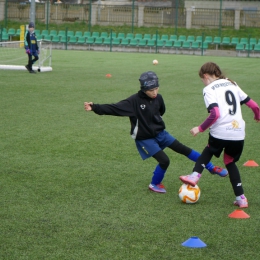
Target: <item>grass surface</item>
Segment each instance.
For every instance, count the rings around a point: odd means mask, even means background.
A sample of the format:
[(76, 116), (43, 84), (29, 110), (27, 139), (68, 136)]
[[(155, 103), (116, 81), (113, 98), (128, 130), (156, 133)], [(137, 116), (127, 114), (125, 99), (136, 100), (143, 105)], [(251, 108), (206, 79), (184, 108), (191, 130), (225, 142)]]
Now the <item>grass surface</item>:
[[(259, 141), (259, 125), (254, 122), (252, 111), (245, 106), (242, 107), (247, 130), (244, 152), (238, 164), (241, 171), (243, 184), (250, 207), (244, 211), (252, 217), (248, 219), (231, 219), (227, 216), (237, 208), (232, 205), (234, 196), (229, 179), (211, 175), (205, 170), (199, 184), (201, 191), (201, 197), (198, 203), (193, 205), (182, 204), (178, 197), (178, 190), (181, 185), (178, 176), (191, 173), (194, 163), (184, 157), (165, 149), (171, 160), (164, 182), (167, 190), (167, 194), (156, 194), (149, 191), (148, 187), (156, 162), (152, 159), (142, 161), (129, 134), (130, 128), (129, 119), (121, 117), (99, 116), (91, 112), (84, 112), (83, 101), (92, 101), (96, 103), (110, 103), (119, 101), (138, 91), (139, 87), (138, 78), (143, 71), (153, 70), (157, 73), (160, 81), (160, 92), (164, 98), (167, 110), (164, 118), (168, 131), (185, 144), (199, 151), (203, 149), (207, 142), (207, 133), (201, 134), (195, 138), (188, 133), (190, 129), (204, 120), (207, 114), (202, 95), (202, 85), (197, 73), (201, 65), (207, 61), (217, 62), (230, 78), (236, 81), (250, 97), (260, 104), (259, 85), (259, 59), (251, 59), (162, 55), (67, 51), (53, 50), (53, 71), (34, 75), (24, 71), (0, 71), (1, 82), (0, 95), (1, 121), (0, 136), (0, 163), (1, 167), (0, 184), (1, 209), (0, 214), (0, 259), (69, 259), (121, 259), (148, 259), (228, 259), (258, 259), (260, 250), (259, 237), (259, 227), (258, 168), (244, 167), (243, 163), (250, 159), (260, 163), (260, 157), (258, 153)], [(208, 245), (202, 249), (191, 249), (180, 245), (192, 236), (197, 236)], [(222, 158), (212, 158), (215, 164), (223, 166)], [(158, 59), (160, 65), (152, 66), (152, 59)], [(112, 74), (111, 78), (104, 77), (108, 73)]]

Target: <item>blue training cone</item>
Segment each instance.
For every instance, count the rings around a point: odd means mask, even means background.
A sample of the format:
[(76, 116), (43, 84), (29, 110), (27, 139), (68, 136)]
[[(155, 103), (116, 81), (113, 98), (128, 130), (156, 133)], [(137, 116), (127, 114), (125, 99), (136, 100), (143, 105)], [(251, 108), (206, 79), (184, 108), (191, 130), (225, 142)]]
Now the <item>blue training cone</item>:
[(189, 239), (182, 243), (182, 246), (194, 248), (199, 248), (206, 247), (207, 245), (197, 237), (194, 236), (194, 237), (189, 238)]

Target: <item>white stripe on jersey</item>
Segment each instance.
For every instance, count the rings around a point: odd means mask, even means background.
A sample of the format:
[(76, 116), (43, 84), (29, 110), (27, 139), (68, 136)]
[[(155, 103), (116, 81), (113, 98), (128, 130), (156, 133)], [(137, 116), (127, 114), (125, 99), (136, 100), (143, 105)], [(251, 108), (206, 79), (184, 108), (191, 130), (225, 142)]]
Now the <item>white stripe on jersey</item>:
[(244, 140), (245, 136), (245, 123), (242, 117), (241, 108), (240, 102), (247, 98), (247, 94), (241, 90), (239, 86), (234, 84), (228, 80), (224, 79), (220, 79), (213, 82), (207, 86), (203, 89), (203, 93), (205, 104), (207, 108), (212, 104), (217, 104), (219, 108), (220, 116), (216, 122), (210, 127), (210, 134), (214, 137), (219, 139), (228, 140)]

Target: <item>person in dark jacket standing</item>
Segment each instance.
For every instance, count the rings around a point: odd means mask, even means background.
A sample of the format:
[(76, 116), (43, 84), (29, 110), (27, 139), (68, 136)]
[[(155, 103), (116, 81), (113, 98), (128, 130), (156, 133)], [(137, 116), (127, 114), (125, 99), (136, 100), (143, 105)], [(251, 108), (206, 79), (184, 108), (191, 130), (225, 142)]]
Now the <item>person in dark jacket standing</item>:
[(39, 56), (39, 50), (37, 42), (37, 38), (35, 34), (34, 29), (35, 27), (33, 22), (30, 22), (29, 25), (29, 30), (26, 31), (24, 39), (24, 44), (26, 52), (28, 56), (28, 64), (26, 65), (25, 66), (29, 73), (36, 73), (32, 68), (33, 64), (39, 59), (38, 54)]
[[(164, 101), (162, 97), (158, 92), (159, 88), (159, 81), (157, 75), (151, 71), (142, 73), (139, 79), (141, 91), (115, 104), (95, 104), (92, 102), (85, 102), (84, 105), (86, 111), (92, 111), (99, 115), (127, 116), (130, 120), (131, 126), (130, 134), (135, 141), (137, 149), (143, 160), (152, 157), (159, 163), (155, 168), (149, 188), (152, 191), (160, 193), (165, 193), (166, 191), (162, 181), (170, 162), (169, 158), (163, 150), (167, 147), (178, 153), (187, 156), (191, 161), (196, 161), (200, 155), (198, 152), (182, 144), (165, 130), (165, 124), (162, 117), (166, 110)], [(212, 173), (224, 177), (228, 174), (227, 170), (217, 166), (215, 166), (210, 162), (206, 165), (206, 169)]]

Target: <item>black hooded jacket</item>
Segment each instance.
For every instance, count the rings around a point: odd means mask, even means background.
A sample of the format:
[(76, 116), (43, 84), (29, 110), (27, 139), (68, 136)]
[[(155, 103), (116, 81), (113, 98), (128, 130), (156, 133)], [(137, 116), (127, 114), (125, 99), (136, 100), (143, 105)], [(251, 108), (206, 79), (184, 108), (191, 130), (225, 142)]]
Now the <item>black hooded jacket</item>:
[(126, 116), (130, 117), (131, 129), (130, 133), (133, 139), (142, 140), (146, 139), (153, 138), (160, 132), (165, 129), (165, 125), (162, 117), (165, 112), (165, 105), (162, 97), (159, 93), (156, 98), (151, 98), (147, 96), (144, 92), (140, 90), (139, 92), (133, 95), (126, 99), (114, 104), (93, 104), (92, 109), (96, 114), (101, 115)]

